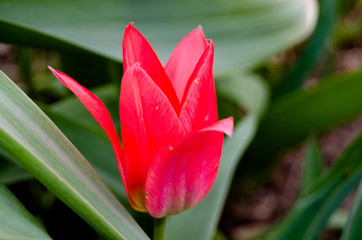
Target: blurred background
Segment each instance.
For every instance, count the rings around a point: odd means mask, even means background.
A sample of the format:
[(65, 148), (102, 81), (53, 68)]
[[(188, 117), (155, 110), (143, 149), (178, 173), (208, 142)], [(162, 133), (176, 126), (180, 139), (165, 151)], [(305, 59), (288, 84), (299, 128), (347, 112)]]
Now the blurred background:
[[(358, 156), (359, 161), (353, 164), (346, 161), (338, 167), (334, 164), (344, 150), (361, 134), (362, 126), (362, 0), (273, 0), (149, 1), (54, 1), (10, 1), (0, 0), (0, 69), (22, 89), (54, 122), (91, 163), (111, 189), (128, 209), (112, 149), (105, 135), (85, 109), (55, 78), (47, 68), (49, 65), (66, 73), (97, 94), (109, 108), (117, 128), (119, 128), (118, 101), (122, 73), (121, 45), (123, 31), (129, 21), (144, 34), (164, 64), (180, 38), (201, 24), (207, 38), (213, 39), (215, 46), (214, 70), (218, 102), (219, 118), (234, 116), (236, 125), (248, 117), (254, 117), (255, 128), (250, 140), (235, 161), (235, 167), (224, 173), (233, 177), (225, 181), (228, 187), (224, 192), (215, 239), (258, 239), (269, 233), (274, 234), (299, 225), (301, 236), (312, 229), (308, 224), (318, 226), (309, 239), (340, 239), (349, 214), (361, 174), (362, 155)], [(14, 159), (0, 148), (0, 179), (42, 224), (53, 239), (104, 239), (32, 176), (16, 164)], [(307, 194), (326, 191), (331, 179), (337, 182), (317, 205), (303, 206), (305, 213), (314, 212), (297, 220), (288, 217)], [(130, 211), (147, 233), (153, 231), (149, 216)], [(310, 188), (316, 178), (310, 176), (327, 173), (320, 185)], [(349, 176), (357, 178), (352, 184), (343, 185)], [(330, 194), (337, 189), (341, 189), (337, 197)], [(329, 206), (323, 204), (329, 201), (334, 203)]]

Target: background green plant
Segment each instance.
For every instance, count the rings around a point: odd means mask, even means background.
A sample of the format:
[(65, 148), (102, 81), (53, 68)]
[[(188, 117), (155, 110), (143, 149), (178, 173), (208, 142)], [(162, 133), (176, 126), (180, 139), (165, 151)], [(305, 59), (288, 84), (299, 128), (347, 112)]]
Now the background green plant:
[[(284, 217), (257, 229), (254, 238), (277, 239), (316, 239), (340, 204), (362, 179), (362, 136), (355, 132), (355, 138), (328, 168), (321, 155), (316, 139), (322, 134), (362, 114), (362, 68), (335, 73), (338, 51), (355, 45), (361, 48), (362, 6), (361, 1), (312, 0), (172, 1), (57, 1), (53, 0), (15, 1), (0, 0), (0, 42), (11, 44), (18, 71), (14, 77), (15, 85), (4, 73), (0, 73), (0, 226), (0, 239), (9, 238), (20, 239), (31, 236), (37, 239), (77, 239), (81, 236), (88, 239), (148, 239), (152, 232), (152, 220), (149, 215), (134, 212), (126, 199), (111, 146), (105, 134), (77, 99), (64, 89), (45, 67), (51, 65), (67, 73), (89, 88), (104, 101), (119, 130), (118, 103), (119, 87), (122, 74), (121, 43), (123, 29), (131, 20), (149, 40), (164, 63), (177, 42), (192, 29), (201, 24), (207, 37), (214, 40), (216, 52), (214, 68), (220, 117), (232, 115), (236, 118), (234, 137), (225, 141), (218, 177), (209, 195), (195, 208), (169, 218), (166, 228), (166, 239), (200, 239), (225, 238), (217, 229), (230, 190), (238, 192), (253, 192), (268, 182), (274, 171), (280, 164), (280, 153), (307, 140), (299, 194), (293, 206)], [(358, 227), (361, 217), (361, 183), (348, 216), (342, 219), (342, 239), (361, 239), (362, 232)], [(312, 88), (305, 88), (305, 82), (312, 77), (320, 79)], [(286, 57), (278, 62), (271, 59), (277, 55)], [(1, 69), (6, 73), (7, 69), (5, 62), (0, 62)], [(59, 203), (63, 201), (76, 215)], [(28, 96), (17, 87), (22, 87)], [(25, 204), (25, 209), (16, 198)], [(63, 211), (70, 214), (62, 216)], [(85, 224), (77, 215), (90, 225)]]

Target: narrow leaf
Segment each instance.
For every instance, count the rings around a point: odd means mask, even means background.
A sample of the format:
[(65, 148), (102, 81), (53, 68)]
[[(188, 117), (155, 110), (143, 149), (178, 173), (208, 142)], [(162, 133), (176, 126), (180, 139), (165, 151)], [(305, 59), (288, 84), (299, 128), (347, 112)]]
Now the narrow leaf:
[(352, 207), (351, 207), (347, 222), (346, 223), (345, 228), (342, 235), (341, 240), (357, 240), (362, 239), (362, 231), (361, 227), (362, 217), (362, 180), (361, 180), (357, 191), (355, 197)]
[(4, 184), (12, 184), (21, 181), (32, 179), (32, 176), (27, 172), (23, 169), (15, 164), (10, 162), (6, 160), (0, 160), (0, 182)]
[(319, 5), (320, 9), (319, 18), (314, 32), (310, 38), (304, 51), (296, 62), (292, 69), (284, 76), (281, 81), (281, 85), (278, 87), (276, 95), (286, 93), (290, 91), (298, 89), (302, 84), (304, 79), (311, 70), (326, 48), (328, 38), (330, 38), (334, 26), (338, 16), (337, 12), (338, 8), (338, 4), (336, 0), (321, 0)]
[(306, 190), (321, 173), (323, 168), (323, 161), (316, 140), (313, 138), (307, 142), (306, 147), (306, 151), (304, 159), (304, 165), (302, 173), (301, 184), (300, 189), (301, 195)]
[(36, 220), (25, 208), (11, 192), (0, 182), (0, 239), (36, 239), (40, 240), (51, 239), (40, 225)]

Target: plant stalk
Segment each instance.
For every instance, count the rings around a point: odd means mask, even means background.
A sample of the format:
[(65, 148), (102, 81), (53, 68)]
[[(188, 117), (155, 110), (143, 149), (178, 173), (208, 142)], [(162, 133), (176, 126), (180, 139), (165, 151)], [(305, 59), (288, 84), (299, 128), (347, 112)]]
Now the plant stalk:
[(166, 221), (166, 217), (162, 217), (164, 218), (155, 218), (154, 223), (154, 229), (153, 236), (153, 240), (164, 240), (165, 231)]

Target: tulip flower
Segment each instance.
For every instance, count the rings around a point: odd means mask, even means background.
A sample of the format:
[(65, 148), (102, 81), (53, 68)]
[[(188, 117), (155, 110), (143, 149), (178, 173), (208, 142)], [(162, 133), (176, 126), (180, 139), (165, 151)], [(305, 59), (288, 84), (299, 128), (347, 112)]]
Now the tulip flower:
[(130, 24), (126, 27), (123, 39), (123, 60), (124, 74), (122, 79), (119, 106), (122, 146), (109, 113), (104, 104), (92, 93), (65, 74), (49, 67), (58, 79), (78, 97), (108, 135), (115, 153), (124, 187), (131, 206), (138, 211), (149, 212), (153, 217), (157, 218), (178, 213), (196, 205), (204, 198), (211, 188), (216, 177), (220, 161), (224, 134), (231, 136), (233, 129), (233, 121), (232, 117), (218, 121), (215, 89), (212, 70), (214, 53), (214, 46), (212, 40), (206, 40), (201, 28), (197, 28), (187, 35), (177, 46), (164, 68), (149, 43), (138, 30)]

